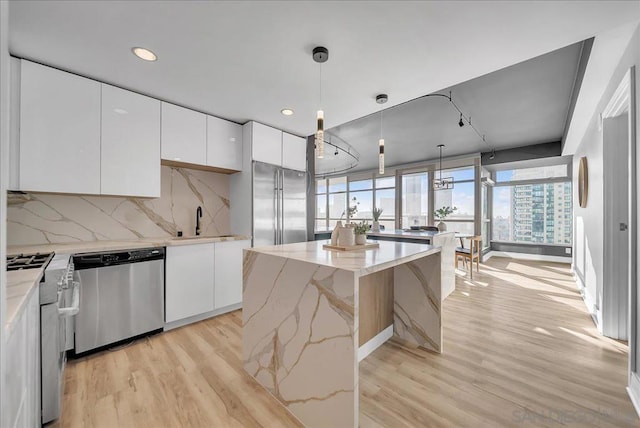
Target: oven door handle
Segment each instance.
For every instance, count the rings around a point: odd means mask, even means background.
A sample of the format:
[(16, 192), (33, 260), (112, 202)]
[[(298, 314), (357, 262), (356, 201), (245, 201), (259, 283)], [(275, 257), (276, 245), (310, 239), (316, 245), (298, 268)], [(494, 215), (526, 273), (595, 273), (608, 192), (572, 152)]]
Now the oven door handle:
[(59, 308), (58, 311), (59, 316), (64, 317), (70, 317), (78, 314), (79, 310), (79, 303), (80, 299), (79, 292), (79, 282), (73, 281), (72, 300), (72, 305), (68, 307), (63, 308)]

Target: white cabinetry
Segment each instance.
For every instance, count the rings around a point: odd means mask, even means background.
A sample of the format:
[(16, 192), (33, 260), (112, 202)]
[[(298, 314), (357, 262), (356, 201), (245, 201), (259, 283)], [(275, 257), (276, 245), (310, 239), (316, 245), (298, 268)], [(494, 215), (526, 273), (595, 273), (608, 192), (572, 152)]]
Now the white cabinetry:
[(102, 93), (101, 194), (150, 197), (160, 197), (160, 101), (112, 86), (103, 84)]
[(165, 284), (166, 308), (165, 321), (169, 323), (208, 312), (213, 311), (214, 307), (214, 299), (215, 243), (200, 244), (176, 246), (170, 246), (166, 248), (166, 271)]
[(279, 166), (282, 164), (282, 131), (271, 127), (254, 122), (252, 122), (252, 139), (251, 143), (253, 160)]
[(40, 383), (40, 312), (38, 288), (36, 287), (29, 297), (21, 314), (13, 321), (12, 328), (8, 333), (6, 345), (10, 351), (6, 353), (6, 362), (4, 384), (1, 426), (18, 428), (41, 426)]
[(192, 164), (205, 164), (207, 157), (207, 115), (202, 113), (164, 102), (162, 102), (162, 129), (161, 158), (165, 160), (189, 163)]
[(306, 140), (271, 127), (254, 122), (244, 125), (249, 127), (250, 142), (248, 142), (251, 148), (252, 160), (270, 164), (300, 171), (306, 171)]
[(49, 192), (100, 194), (100, 131), (101, 83), (27, 61), (21, 61), (20, 92), (19, 171), (19, 190)]
[(282, 167), (302, 171), (306, 171), (306, 139), (283, 132), (282, 143)]
[(217, 309), (241, 303), (242, 299), (243, 267), (243, 250), (251, 247), (251, 240), (243, 240), (241, 241), (229, 241), (216, 243), (215, 262), (215, 308)]
[(206, 165), (214, 167), (238, 171), (242, 170), (243, 165), (242, 160), (242, 126), (233, 122), (211, 116), (207, 116), (207, 150)]

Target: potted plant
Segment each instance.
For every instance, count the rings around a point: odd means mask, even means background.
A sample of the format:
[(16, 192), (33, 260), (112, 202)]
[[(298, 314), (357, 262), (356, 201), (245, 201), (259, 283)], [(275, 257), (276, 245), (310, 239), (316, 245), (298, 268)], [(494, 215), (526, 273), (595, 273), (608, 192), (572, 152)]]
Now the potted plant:
[(351, 201), (354, 204), (348, 207), (341, 215), (340, 220), (346, 215), (346, 223), (349, 224), (354, 215), (357, 214), (359, 202), (358, 202), (356, 197), (354, 196)]
[(380, 208), (374, 208), (373, 211), (373, 222), (372, 229), (370, 229), (374, 232), (379, 232), (380, 228), (379, 219), (384, 209)]
[(457, 207), (444, 206), (434, 212), (434, 217), (440, 221), (437, 226), (440, 232), (443, 232), (447, 230), (446, 225), (444, 221), (447, 217), (457, 210)]
[(355, 241), (356, 245), (364, 245), (366, 242), (366, 234), (369, 230), (369, 226), (366, 220), (363, 221), (355, 225), (354, 229), (355, 235)]

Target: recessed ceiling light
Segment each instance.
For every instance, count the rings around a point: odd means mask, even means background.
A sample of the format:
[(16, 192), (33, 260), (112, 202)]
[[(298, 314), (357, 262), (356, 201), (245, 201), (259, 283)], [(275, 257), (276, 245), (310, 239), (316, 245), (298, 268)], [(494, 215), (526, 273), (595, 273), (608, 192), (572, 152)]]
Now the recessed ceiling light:
[(286, 116), (290, 116), (294, 114), (294, 111), (292, 109), (286, 108), (281, 110), (281, 113)]
[(128, 114), (128, 111), (120, 108), (115, 108), (114, 111), (115, 112), (122, 115), (127, 114)]
[(156, 61), (157, 57), (155, 53), (148, 49), (140, 47), (134, 47), (133, 49), (132, 47), (132, 52), (138, 57), (146, 61)]

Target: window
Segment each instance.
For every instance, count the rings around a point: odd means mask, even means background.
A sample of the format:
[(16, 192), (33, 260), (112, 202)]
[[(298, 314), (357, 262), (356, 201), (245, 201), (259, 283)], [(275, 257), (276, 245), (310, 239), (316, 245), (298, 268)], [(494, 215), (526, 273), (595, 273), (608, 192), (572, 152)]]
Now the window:
[(379, 220), (381, 226), (388, 230), (393, 230), (396, 228), (395, 221), (396, 216), (395, 214), (396, 200), (395, 177), (389, 177), (377, 178), (375, 181), (375, 207), (383, 210), (383, 211)]
[(492, 240), (509, 242), (572, 245), (572, 201), (570, 173), (567, 164), (499, 171), (496, 175), (497, 182), (493, 192)]
[(373, 219), (373, 207), (383, 208), (383, 212), (379, 223), (389, 229), (395, 229), (395, 176), (374, 178), (372, 174), (369, 177), (361, 177), (347, 180), (347, 177), (341, 177), (316, 180), (316, 203), (315, 230), (319, 232), (333, 229), (338, 220), (345, 220), (347, 216), (346, 211), (348, 199), (350, 207), (356, 207), (357, 211), (352, 218), (356, 221), (366, 220), (371, 223)]
[[(465, 167), (442, 171), (442, 177), (452, 177), (454, 181), (454, 185), (452, 189), (434, 191), (434, 211), (447, 206), (457, 208), (446, 220), (447, 230), (468, 234), (474, 234), (475, 206), (475, 180), (474, 167)], [(436, 171), (434, 176), (439, 177), (441, 172)]]
[(402, 215), (401, 228), (407, 229), (413, 226), (428, 225), (429, 195), (429, 179), (427, 171), (418, 173), (406, 174), (402, 176)]

